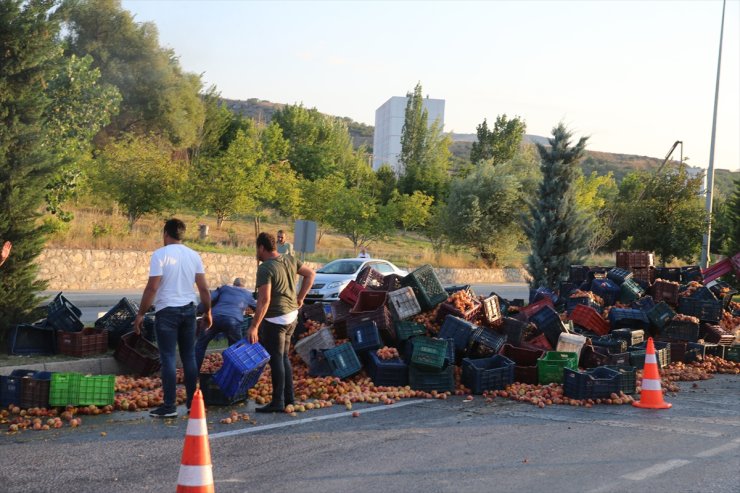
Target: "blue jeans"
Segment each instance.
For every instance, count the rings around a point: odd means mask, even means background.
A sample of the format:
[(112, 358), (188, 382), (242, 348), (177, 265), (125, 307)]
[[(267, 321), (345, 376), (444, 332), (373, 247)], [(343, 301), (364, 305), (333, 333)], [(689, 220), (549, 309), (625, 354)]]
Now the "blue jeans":
[(176, 407), (176, 346), (179, 346), (179, 352), (183, 367), (185, 384), (187, 395), (187, 406), (191, 402), (196, 389), (198, 374), (195, 358), (195, 341), (196, 319), (195, 305), (193, 303), (180, 307), (168, 307), (158, 311), (155, 318), (155, 325), (161, 364), (161, 375), (165, 407)]
[(242, 322), (232, 317), (217, 316), (214, 317), (212, 326), (198, 337), (195, 347), (196, 368), (200, 371), (208, 345), (214, 337), (223, 332), (227, 337), (229, 345), (233, 345), (238, 341), (242, 339), (241, 332), (241, 328)]

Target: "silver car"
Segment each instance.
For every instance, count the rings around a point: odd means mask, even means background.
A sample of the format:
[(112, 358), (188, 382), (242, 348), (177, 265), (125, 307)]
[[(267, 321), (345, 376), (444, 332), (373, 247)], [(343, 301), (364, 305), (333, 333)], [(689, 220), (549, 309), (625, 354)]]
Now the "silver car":
[(400, 269), (393, 264), (385, 260), (375, 259), (348, 258), (331, 261), (316, 271), (314, 283), (308, 293), (305, 301), (309, 303), (318, 302), (329, 302), (339, 300), (339, 294), (351, 281), (356, 279), (361, 270), (367, 266), (371, 267), (384, 275), (395, 274), (402, 276), (406, 276), (408, 272)]

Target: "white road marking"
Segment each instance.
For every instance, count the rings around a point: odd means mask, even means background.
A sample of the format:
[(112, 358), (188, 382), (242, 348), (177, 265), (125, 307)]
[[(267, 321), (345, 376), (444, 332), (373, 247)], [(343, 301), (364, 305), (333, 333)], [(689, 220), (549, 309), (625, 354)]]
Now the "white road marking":
[(276, 423), (248, 428), (211, 434), (208, 438), (214, 439), (239, 435), (292, 426), (332, 419), (350, 416), (355, 412), (359, 412), (360, 415), (368, 413), (388, 410), (402, 407), (426, 401), (418, 400), (404, 401), (389, 405), (383, 405), (355, 411), (349, 411), (338, 413)]
[(641, 481), (654, 476), (662, 474), (670, 470), (690, 463), (692, 461), (681, 459), (675, 459), (656, 464), (647, 468), (628, 474), (622, 476), (622, 478), (637, 481)]
[(705, 458), (714, 456), (723, 453), (728, 452), (736, 448), (740, 447), (740, 438), (732, 441), (728, 443), (715, 448), (706, 450), (695, 455), (695, 457), (700, 458)]

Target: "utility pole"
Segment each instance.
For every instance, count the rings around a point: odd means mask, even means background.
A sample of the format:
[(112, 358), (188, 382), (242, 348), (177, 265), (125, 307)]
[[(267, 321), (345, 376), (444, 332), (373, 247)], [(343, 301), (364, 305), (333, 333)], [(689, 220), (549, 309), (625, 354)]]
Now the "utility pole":
[(703, 238), (702, 250), (700, 264), (700, 268), (707, 268), (709, 263), (711, 239), (711, 227), (713, 200), (714, 172), (714, 163), (716, 132), (717, 115), (720, 79), (723, 37), (725, 10), (726, 0), (723, 0), (723, 4), (721, 25), (719, 49), (714, 103), (709, 164), (706, 179), (706, 194), (707, 230)]

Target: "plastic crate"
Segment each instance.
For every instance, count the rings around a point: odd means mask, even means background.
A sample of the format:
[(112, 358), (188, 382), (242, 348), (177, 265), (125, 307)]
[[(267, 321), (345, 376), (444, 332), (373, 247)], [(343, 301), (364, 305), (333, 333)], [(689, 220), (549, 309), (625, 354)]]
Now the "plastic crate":
[(0, 406), (7, 408), (11, 403), (19, 407), (21, 403), (22, 391), (22, 381), (24, 377), (29, 377), (38, 373), (34, 370), (15, 369), (8, 376), (0, 376)]
[(703, 324), (701, 327), (701, 337), (707, 342), (724, 346), (729, 346), (733, 344), (735, 340), (734, 334), (726, 331), (719, 325)]
[(77, 307), (64, 297), (61, 291), (47, 307), (47, 325), (57, 330), (74, 332), (82, 330), (84, 325), (79, 319), (82, 312)]
[[(666, 368), (671, 363), (670, 354), (670, 346), (668, 342), (654, 341), (657, 364), (662, 368)], [(641, 343), (630, 347), (628, 349), (631, 354), (630, 359), (630, 365), (640, 368), (643, 368), (646, 348), (646, 342)]]
[(405, 287), (388, 293), (387, 303), (391, 313), (396, 320), (405, 320), (422, 312), (413, 290), (409, 287)]
[(448, 295), (448, 297), (460, 291), (466, 291), (472, 296), (474, 296), (474, 293), (472, 289), (470, 284), (465, 285), (459, 285), (447, 286), (444, 288)]
[(613, 393), (618, 393), (621, 388), (621, 377), (619, 372), (608, 368), (600, 367), (592, 370), (582, 371), (574, 370), (567, 367), (564, 371), (564, 395), (570, 398), (581, 400), (582, 399), (590, 399), (608, 397)]
[(636, 368), (628, 365), (607, 365), (606, 368), (616, 371), (620, 374), (620, 390), (624, 393), (629, 395), (636, 393)]
[(438, 278), (431, 265), (427, 264), (413, 271), (403, 278), (402, 284), (413, 289), (422, 311), (429, 311), (447, 299), (448, 295)]
[(323, 353), (331, 369), (334, 376), (341, 379), (351, 376), (357, 373), (361, 370), (361, 364), (354, 350), (349, 342), (347, 342), (333, 348), (324, 350)]
[(502, 346), (499, 354), (514, 362), (514, 381), (522, 383), (534, 384), (538, 384), (538, 377), (537, 362), (543, 355), (545, 351), (539, 350), (534, 350), (516, 347), (510, 344), (506, 344)]
[(521, 314), (528, 320), (538, 312), (547, 306), (554, 309), (554, 304), (550, 298), (546, 297), (542, 299), (521, 308), (519, 312)]
[(390, 292), (395, 291), (402, 288), (403, 286), (402, 284), (403, 276), (395, 274), (389, 274), (384, 276), (382, 288), (369, 288), (372, 289), (380, 289), (384, 291)]
[(108, 331), (104, 329), (89, 328), (89, 327), (79, 332), (69, 332), (57, 331), (57, 347), (58, 353), (78, 357), (83, 357), (107, 352), (108, 348)]
[(610, 330), (610, 325), (594, 308), (584, 305), (577, 305), (570, 316), (572, 322), (599, 335), (607, 335)]
[(437, 322), (442, 323), (446, 318), (449, 315), (468, 321), (472, 321), (476, 319), (481, 310), (482, 305), (476, 298), (473, 302), (473, 307), (464, 312), (458, 309), (450, 302), (445, 302), (439, 305), (437, 315)]
[(740, 362), (740, 346), (732, 346), (728, 348), (727, 348), (725, 352), (725, 359), (729, 361), (732, 361), (737, 363)]
[(445, 361), (448, 356), (448, 340), (440, 338), (432, 338), (423, 336), (419, 336), (412, 339), (412, 354), (410, 360), (413, 366), (429, 370), (439, 370), (445, 366)]
[(638, 299), (633, 301), (630, 305), (632, 308), (639, 309), (647, 313), (655, 307), (656, 305), (652, 297), (648, 295), (649, 296), (644, 296)]
[(409, 367), (409, 384), (412, 389), (420, 391), (429, 392), (435, 391), (442, 392), (453, 392), (455, 388), (454, 366), (449, 366), (445, 369), (433, 371), (427, 370), (413, 366)]
[(326, 313), (324, 309), (324, 305), (321, 303), (315, 303), (311, 304), (304, 304), (299, 311), (300, 318), (303, 322), (310, 320), (323, 325), (326, 321)]
[(611, 280), (617, 284), (620, 285), (633, 276), (632, 272), (626, 269), (616, 267), (611, 269), (607, 273), (607, 278)]
[(494, 355), (488, 358), (476, 359), (464, 358), (462, 361), (462, 383), (471, 390), (473, 394), (481, 394), (485, 391), (490, 390), (500, 390), (514, 382), (514, 362), (502, 355)]
[(656, 267), (655, 272), (656, 279), (663, 279), (669, 281), (677, 282), (681, 282), (681, 268)]
[(357, 284), (370, 289), (379, 289), (383, 287), (384, 278), (383, 274), (379, 272), (370, 266), (367, 266), (361, 270), (357, 276), (356, 280)]
[(628, 308), (612, 308), (609, 312), (609, 319), (612, 329), (612, 330), (624, 328), (648, 330), (650, 323), (647, 314), (640, 310)]
[(573, 311), (578, 305), (582, 305), (590, 307), (600, 313), (603, 309), (602, 305), (601, 305), (588, 296), (578, 296), (576, 297), (569, 297), (566, 306), (566, 310), (569, 316)]
[(159, 352), (156, 346), (141, 336), (133, 332), (130, 332), (121, 337), (120, 342), (114, 353), (114, 358), (129, 368), (134, 373), (141, 375), (148, 375), (159, 370), (160, 366)]
[(587, 280), (588, 273), (590, 269), (588, 266), (582, 265), (571, 265), (569, 268), (569, 282), (576, 284), (580, 284)]
[(655, 267), (642, 267), (640, 268), (632, 268), (633, 275), (633, 279), (641, 284), (644, 288), (652, 284), (655, 280)]
[(246, 400), (248, 395), (248, 390), (246, 389), (236, 394), (232, 397), (227, 397), (218, 385), (213, 378), (213, 374), (205, 373), (200, 373), (199, 378), (199, 386), (203, 396), (204, 402), (206, 406), (230, 406)]
[(425, 335), (426, 333), (426, 327), (422, 324), (414, 322), (406, 321), (397, 321), (395, 324), (396, 333), (396, 337), (399, 342), (402, 342), (416, 336)]
[(95, 322), (95, 327), (101, 329), (105, 329), (109, 332), (108, 341), (110, 347), (115, 348), (118, 344), (121, 337), (129, 332), (133, 329), (133, 324), (139, 309), (138, 305), (124, 297), (112, 308)]
[(12, 328), (8, 335), (8, 339), (9, 345), (8, 349), (10, 354), (15, 355), (29, 355), (33, 354), (46, 355), (51, 355), (56, 353), (56, 343), (55, 332), (53, 328), (40, 325), (19, 324)]
[(356, 352), (360, 352), (374, 350), (378, 349), (383, 346), (376, 323), (372, 321), (352, 327), (352, 329), (348, 329), (348, 335), (351, 343)]
[(627, 279), (621, 284), (620, 289), (620, 294), (619, 301), (625, 304), (630, 303), (637, 300), (644, 295), (645, 292), (639, 284), (635, 281), (631, 279)]
[(680, 268), (681, 272), (681, 278), (680, 282), (683, 284), (687, 284), (693, 281), (699, 282), (703, 282), (703, 276), (701, 270), (699, 266), (685, 266)]
[(508, 317), (504, 317), (500, 330), (506, 335), (506, 342), (515, 346), (521, 343), (527, 323)]
[(330, 303), (332, 322), (332, 326), (338, 337), (342, 338), (346, 338), (346, 325), (352, 306), (351, 306), (341, 300)]
[(79, 381), (78, 405), (85, 406), (93, 405), (100, 406), (112, 405), (114, 402), (115, 375), (82, 375)]
[(308, 365), (310, 364), (310, 358), (311, 350), (315, 349), (319, 350), (333, 348), (335, 345), (334, 337), (331, 330), (327, 327), (323, 327), (315, 333), (297, 341), (294, 346), (295, 351), (304, 362)]
[(49, 395), (49, 406), (54, 407), (63, 407), (68, 405), (79, 406), (79, 391), (81, 374), (72, 372), (74, 373), (56, 373), (52, 374), (51, 379)]
[[(155, 313), (151, 312), (145, 314), (143, 321), (142, 334), (145, 339), (154, 344), (156, 344), (157, 339), (156, 334), (156, 318)], [(109, 347), (117, 347), (120, 342), (120, 336), (126, 333), (119, 333), (116, 340), (112, 342), (112, 337), (115, 337), (108, 331), (108, 343)], [(251, 317), (245, 317), (244, 323), (242, 325), (242, 333), (246, 335), (246, 331), (250, 325), (244, 326), (248, 319), (251, 324)]]
[(564, 331), (564, 327), (559, 315), (554, 309), (548, 306), (540, 310), (529, 318), (529, 321), (534, 324), (546, 337), (551, 346), (555, 347), (559, 338), (561, 333)]
[[(593, 346), (602, 347), (607, 349), (611, 352), (616, 353), (624, 353), (627, 349), (629, 345), (632, 345), (632, 343), (628, 344), (627, 340), (620, 338), (612, 336), (605, 336), (601, 337), (597, 337), (591, 338), (591, 343)], [(643, 341), (641, 340), (634, 343), (636, 344)]]
[(269, 355), (262, 345), (258, 343), (250, 344), (247, 339), (242, 339), (223, 351), (223, 366), (214, 374), (213, 378), (227, 398), (232, 398), (248, 390), (256, 384), (270, 359)]
[(631, 346), (642, 343), (644, 341), (644, 337), (645, 331), (640, 329), (636, 330), (626, 328), (624, 329), (617, 329), (611, 332), (611, 336), (616, 338), (623, 339), (626, 341), (628, 347)]
[(585, 345), (582, 350), (579, 361), (579, 365), (584, 368), (593, 368), (606, 365), (612, 365), (629, 364), (630, 359), (630, 355), (628, 352), (612, 353), (608, 348), (600, 346), (595, 346)]
[(715, 295), (708, 287), (704, 286), (696, 290), (690, 297), (694, 299), (712, 301), (717, 301), (717, 297)]
[(21, 386), (20, 407), (25, 409), (34, 408), (45, 408), (49, 407), (49, 397), (52, 372), (39, 371), (34, 374), (22, 377)]
[(560, 300), (567, 299), (572, 293), (574, 291), (578, 288), (579, 284), (568, 282), (562, 282), (562, 280), (559, 284), (558, 295), (559, 293)]
[(545, 287), (540, 287), (535, 290), (530, 289), (530, 304), (541, 300), (545, 298), (549, 298), (553, 305), (558, 304), (559, 298), (557, 294), (550, 289)]
[(375, 352), (371, 352), (367, 361), (366, 370), (368, 375), (376, 386), (393, 387), (402, 387), (408, 385), (409, 375), (409, 369), (407, 364), (399, 358), (395, 358), (390, 360), (382, 360)]
[(621, 287), (609, 279), (593, 279), (591, 286), (591, 291), (601, 297), (604, 301), (605, 306), (612, 306), (619, 300), (621, 293)]
[(538, 349), (546, 351), (550, 351), (554, 349), (548, 340), (545, 334), (539, 334), (533, 338), (521, 344), (521, 346), (534, 349)]
[(556, 351), (561, 352), (569, 352), (576, 353), (580, 359), (582, 349), (587, 342), (587, 338), (581, 335), (575, 334), (561, 333), (557, 342)]
[(492, 327), (500, 326), (503, 322), (503, 316), (499, 301), (499, 297), (496, 295), (492, 295), (482, 301), (482, 316), (485, 323)]
[(657, 279), (651, 287), (653, 299), (657, 302), (664, 301), (669, 304), (675, 306), (678, 304), (679, 290), (679, 284), (661, 279)]
[(670, 306), (663, 301), (655, 304), (655, 306), (647, 312), (648, 318), (653, 326), (661, 330), (676, 314)]
[(672, 320), (665, 326), (661, 332), (661, 338), (679, 341), (695, 342), (698, 340), (700, 328), (699, 324), (683, 320)]
[(354, 281), (350, 281), (348, 285), (340, 292), (339, 296), (340, 300), (352, 306), (354, 306), (358, 299), (360, 293), (366, 289), (363, 286)]
[(722, 301), (716, 300), (708, 300), (698, 299), (691, 297), (680, 297), (678, 305), (678, 312), (684, 314), (693, 316), (704, 322), (718, 323), (722, 319), (723, 306)]
[(366, 290), (359, 293), (355, 304), (350, 311), (350, 315), (364, 313), (372, 312), (380, 308), (385, 306), (388, 297), (388, 293), (381, 291), (368, 291)]
[(537, 361), (538, 377), (539, 384), (559, 383), (563, 383), (563, 374), (565, 368), (578, 369), (578, 357), (576, 353), (548, 351)]
[(628, 269), (644, 267), (650, 267), (654, 265), (654, 254), (646, 251), (618, 251), (616, 254), (616, 265), (621, 268)]
[(445, 319), (438, 336), (443, 339), (453, 339), (456, 351), (462, 351), (466, 350), (470, 342), (471, 336), (479, 328), (470, 322), (451, 315), (448, 315)]
[(479, 328), (472, 334), (467, 352), (470, 358), (486, 358), (498, 353), (500, 349), (507, 340), (506, 336), (498, 333), (488, 328)]
[[(346, 323), (346, 327), (347, 335), (355, 327), (371, 322), (375, 323), (382, 338), (387, 345), (395, 345), (395, 331), (391, 314), (388, 308), (384, 304), (373, 311), (368, 311), (356, 313), (350, 313)], [(381, 293), (385, 295), (387, 293)]]

